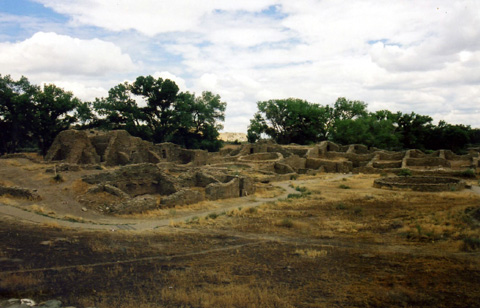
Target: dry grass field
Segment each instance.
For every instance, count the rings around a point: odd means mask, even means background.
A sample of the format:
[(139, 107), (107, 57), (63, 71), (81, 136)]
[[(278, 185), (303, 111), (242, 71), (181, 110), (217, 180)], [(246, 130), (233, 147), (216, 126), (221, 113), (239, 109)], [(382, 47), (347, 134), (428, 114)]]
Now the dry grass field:
[[(431, 193), (383, 190), (371, 187), (376, 175), (353, 175), (342, 178), (332, 174), (322, 174), (315, 177), (302, 177), (290, 183), (296, 192), (283, 199), (253, 207), (239, 206), (232, 210), (211, 212), (207, 215), (190, 218), (150, 231), (89, 231), (65, 228), (55, 223), (33, 224), (23, 223), (8, 217), (0, 217), (0, 298), (32, 298), (38, 300), (58, 298), (68, 305), (129, 308), (138, 307), (476, 307), (480, 301), (480, 196), (469, 190), (454, 192)], [(159, 210), (136, 215), (130, 219), (162, 219), (181, 216), (197, 209), (216, 209), (207, 203), (180, 209)], [(279, 191), (264, 185), (252, 199), (279, 195)], [(37, 206), (36, 211), (50, 211)]]

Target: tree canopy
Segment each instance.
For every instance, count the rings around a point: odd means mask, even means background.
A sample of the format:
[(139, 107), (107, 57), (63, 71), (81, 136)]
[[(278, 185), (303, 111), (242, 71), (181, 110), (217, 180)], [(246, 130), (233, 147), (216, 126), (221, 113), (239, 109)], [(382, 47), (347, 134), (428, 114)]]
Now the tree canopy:
[(111, 88), (107, 97), (97, 98), (92, 102), (82, 102), (71, 93), (51, 84), (41, 87), (31, 84), (25, 76), (15, 81), (8, 75), (0, 77), (0, 154), (16, 152), (20, 149), (36, 147), (44, 156), (58, 132), (73, 127), (77, 128), (124, 129), (131, 134), (153, 142), (173, 142), (189, 148), (195, 148), (217, 151), (222, 145), (218, 138), (227, 103), (221, 101), (220, 96), (206, 91), (199, 96), (188, 92), (180, 93), (177, 85), (169, 79), (155, 78), (151, 76), (140, 76), (132, 83), (125, 82)]
[(372, 147), (391, 150), (410, 149), (414, 148), (424, 150), (450, 149), (457, 152), (464, 151), (469, 144), (480, 144), (479, 130), (463, 125), (450, 125), (441, 120), (436, 127), (431, 117), (413, 113), (391, 112), (387, 110), (372, 112), (367, 111), (367, 104), (361, 101), (351, 101), (341, 97), (332, 106), (323, 106), (298, 99), (269, 100), (257, 103), (258, 111), (250, 121), (250, 125), (248, 129), (248, 140), (253, 143), (264, 135), (268, 136), (280, 144), (294, 143), (303, 144), (315, 143), (324, 140), (329, 140), (342, 144), (362, 144)]
[(71, 92), (67, 92), (53, 85), (46, 85), (42, 88), (35, 85), (30, 84), (27, 78), (23, 77), (16, 81), (9, 76), (0, 76), (0, 123), (1, 131), (0, 133), (2, 142), (0, 149), (0, 153), (5, 153), (16, 152), (20, 147), (33, 146), (35, 142), (42, 153), (45, 154), (57, 134), (61, 131), (69, 128), (70, 124), (76, 121), (75, 117), (69, 114), (81, 103)]
[(261, 134), (266, 134), (278, 142), (283, 144), (292, 143), (305, 144), (326, 139), (329, 109), (303, 100), (290, 98), (281, 100), (271, 100), (257, 103), (258, 111), (250, 122), (248, 133), (248, 139), (252, 142), (260, 138)]
[[(219, 131), (223, 127), (219, 122), (224, 121), (224, 115), (227, 103), (221, 101), (221, 97), (210, 92), (203, 92), (201, 96), (197, 96), (193, 93), (185, 92), (180, 93), (177, 85), (169, 79), (155, 78), (151, 76), (139, 76), (133, 84), (123, 83), (111, 88), (107, 98), (97, 98), (93, 105), (99, 118), (95, 120), (99, 126), (109, 129), (125, 129), (131, 134), (153, 142), (171, 142), (191, 148), (205, 149), (211, 151), (216, 151), (221, 147), (221, 143), (218, 139)], [(139, 102), (143, 102), (145, 106), (140, 106)]]
[[(188, 92), (180, 92), (178, 86), (172, 80), (139, 75), (133, 83), (123, 82), (109, 89), (107, 97), (96, 98), (93, 102), (82, 102), (71, 93), (51, 84), (39, 86), (30, 83), (26, 76), (14, 81), (10, 75), (0, 76), (0, 154), (11, 153), (25, 149), (37, 149), (44, 155), (60, 131), (73, 127), (77, 129), (125, 129), (132, 135), (154, 142), (172, 142), (188, 148), (216, 151), (223, 145), (218, 139), (225, 116), (226, 103), (222, 101), (220, 96), (210, 92), (204, 92), (199, 95)], [(257, 102), (258, 110), (250, 121), (248, 129), (248, 140), (253, 143), (266, 135), (281, 144), (295, 143), (300, 144), (309, 144), (327, 140), (343, 144), (362, 144), (383, 149), (395, 150), (416, 148), (422, 150), (450, 149), (456, 152), (462, 152), (471, 144), (480, 144), (480, 130), (464, 125), (454, 125), (441, 121), (435, 126), (431, 116), (382, 110), (369, 113), (366, 102), (339, 97), (332, 106), (316, 104), (298, 98), (278, 99)]]

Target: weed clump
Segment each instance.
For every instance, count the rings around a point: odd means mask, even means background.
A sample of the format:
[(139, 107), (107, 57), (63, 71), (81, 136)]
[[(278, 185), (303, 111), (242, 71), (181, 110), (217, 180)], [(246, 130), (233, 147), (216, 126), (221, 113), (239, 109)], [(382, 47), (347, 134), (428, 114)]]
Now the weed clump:
[(350, 189), (351, 187), (347, 185), (343, 184), (339, 185), (339, 188), (342, 189)]
[(216, 219), (219, 215), (215, 213), (211, 213), (206, 217), (209, 219)]
[(52, 178), (55, 182), (59, 183), (64, 181), (64, 180), (61, 174), (58, 173)]
[(302, 186), (301, 188), (301, 186), (297, 186), (296, 188), (295, 186), (295, 190), (302, 193), (306, 193), (307, 192), (307, 188)]

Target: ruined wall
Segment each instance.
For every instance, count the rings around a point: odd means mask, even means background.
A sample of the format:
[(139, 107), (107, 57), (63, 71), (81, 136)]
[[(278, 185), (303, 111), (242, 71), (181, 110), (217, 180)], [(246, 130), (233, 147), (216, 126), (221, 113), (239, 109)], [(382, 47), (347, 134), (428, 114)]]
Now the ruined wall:
[(161, 159), (157, 153), (155, 153), (155, 149), (152, 143), (143, 140), (137, 137), (133, 137), (127, 132), (123, 130), (117, 130), (106, 133), (109, 140), (104, 153), (104, 160), (106, 165), (111, 166), (144, 163), (157, 163), (161, 161)]
[(406, 165), (409, 166), (421, 166), (436, 167), (440, 166), (445, 167), (449, 167), (451, 166), (450, 162), (442, 158), (436, 157), (427, 157), (423, 158), (407, 158), (406, 161)]
[(210, 184), (205, 188), (205, 194), (206, 198), (210, 200), (214, 200), (230, 198), (236, 198), (240, 197), (240, 193), (239, 189), (240, 182), (239, 178), (233, 178), (230, 182), (226, 183), (222, 183)]
[(45, 161), (63, 161), (74, 164), (95, 164), (100, 162), (100, 158), (85, 131), (67, 130), (58, 134), (47, 153), (45, 157)]
[(170, 207), (179, 206), (197, 203), (203, 201), (205, 198), (201, 192), (189, 189), (182, 189), (177, 192), (165, 197), (161, 199), (160, 204), (161, 207)]
[(308, 158), (306, 161), (306, 168), (311, 169), (318, 169), (322, 168), (325, 172), (330, 172), (347, 173), (352, 171), (353, 167), (353, 163), (349, 161), (335, 161), (317, 158)]
[(88, 176), (82, 178), (86, 183), (93, 184), (106, 184), (111, 185), (125, 192), (131, 196), (136, 196), (146, 194), (153, 194), (168, 195), (174, 193), (178, 190), (175, 179), (165, 173), (153, 164), (148, 164), (143, 164), (125, 166), (117, 170), (104, 172)]
[(236, 198), (250, 195), (255, 193), (255, 187), (254, 182), (251, 178), (247, 177), (234, 177), (229, 181), (225, 183), (213, 183), (208, 185), (205, 189), (205, 197), (210, 200), (214, 200), (230, 198)]

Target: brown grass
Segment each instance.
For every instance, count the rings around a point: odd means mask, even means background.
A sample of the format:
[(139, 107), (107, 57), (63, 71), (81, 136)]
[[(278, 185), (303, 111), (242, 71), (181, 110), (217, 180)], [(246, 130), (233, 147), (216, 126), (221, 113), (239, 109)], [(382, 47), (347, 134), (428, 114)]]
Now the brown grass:
[(15, 289), (23, 289), (39, 285), (42, 282), (43, 278), (41, 274), (30, 274), (0, 274), (0, 289), (4, 288), (4, 289), (8, 288)]
[(0, 203), (12, 206), (14, 206), (18, 205), (18, 200), (12, 196), (7, 194), (5, 195), (1, 195), (0, 198)]

